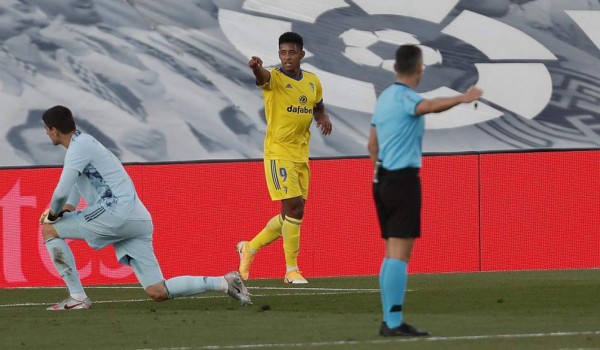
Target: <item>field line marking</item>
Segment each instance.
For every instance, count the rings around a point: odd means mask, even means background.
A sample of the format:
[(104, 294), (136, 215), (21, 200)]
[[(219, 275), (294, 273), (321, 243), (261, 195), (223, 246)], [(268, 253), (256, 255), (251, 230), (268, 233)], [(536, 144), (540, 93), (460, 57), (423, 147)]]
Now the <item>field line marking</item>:
[(295, 287), (289, 286), (291, 287), (246, 287), (251, 290), (253, 289), (262, 290), (295, 290), (318, 291), (347, 291), (368, 292), (377, 292), (381, 291), (377, 288), (332, 288), (310, 287)]
[[(298, 289), (299, 288), (288, 288), (291, 293), (261, 294), (252, 294), (252, 297), (274, 297), (297, 296), (329, 295), (339, 295), (361, 293), (372, 293), (379, 292), (379, 289), (365, 290), (342, 290), (330, 292), (302, 292), (296, 293), (291, 291)], [(116, 300), (92, 300), (92, 304), (114, 303), (147, 302), (152, 302), (149, 298), (145, 299), (138, 299)], [(44, 303), (40, 302), (36, 303), (28, 302), (24, 303), (0, 304), (0, 308), (27, 306), (48, 306), (56, 303), (55, 302), (48, 302)], [(201, 295), (197, 296), (194, 296), (182, 298), (177, 299), (209, 299), (230, 298), (226, 295)], [(141, 287), (137, 287), (135, 288), (141, 289)]]
[[(0, 289), (9, 290), (33, 290), (40, 289), (38, 290), (49, 289), (66, 289), (66, 287), (64, 286), (44, 286), (40, 287), (10, 287), (2, 288)], [(140, 289), (143, 287), (139, 286), (121, 286), (115, 285), (113, 286), (84, 286), (85, 289)]]
[(297, 343), (275, 343), (253, 344), (227, 345), (213, 345), (194, 347), (153, 348), (142, 348), (136, 350), (210, 350), (233, 349), (249, 349), (260, 348), (283, 347), (308, 347), (339, 346), (394, 343), (413, 342), (438, 342), (462, 340), (479, 340), (502, 339), (533, 338), (589, 335), (600, 336), (600, 331), (580, 331), (578, 332), (561, 332), (539, 333), (517, 334), (481, 335), (464, 336), (428, 337), (395, 338), (391, 339), (356, 341), (332, 341)]
[[(311, 287), (296, 287), (292, 286), (286, 287), (263, 287), (251, 286), (247, 289), (254, 290), (295, 290), (318, 291), (341, 291), (374, 292), (379, 292), (379, 288), (333, 288)], [(141, 286), (118, 286), (85, 286), (85, 289), (141, 289)], [(10, 290), (17, 290), (21, 289), (25, 290), (46, 289), (64, 289), (67, 287), (61, 286), (51, 286), (49, 287), (9, 287), (3, 289)], [(411, 289), (406, 291), (412, 291)]]

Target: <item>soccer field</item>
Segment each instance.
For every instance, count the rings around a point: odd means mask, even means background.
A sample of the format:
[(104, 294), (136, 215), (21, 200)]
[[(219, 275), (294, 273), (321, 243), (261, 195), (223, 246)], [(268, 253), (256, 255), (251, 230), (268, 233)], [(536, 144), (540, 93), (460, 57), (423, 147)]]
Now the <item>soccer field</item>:
[(248, 283), (255, 305), (242, 307), (224, 295), (213, 293), (161, 303), (149, 302), (140, 287), (132, 286), (91, 287), (87, 291), (93, 301), (93, 309), (68, 312), (49, 312), (44, 308), (66, 296), (64, 288), (16, 289), (0, 289), (0, 349), (281, 349), (285, 348), (324, 349), (600, 349), (600, 270), (557, 271), (423, 275), (410, 276), (405, 308), (406, 321), (433, 333), (429, 338), (381, 338), (377, 333), (381, 318), (377, 277), (331, 278), (311, 279), (311, 284), (298, 287), (283, 285), (281, 280), (253, 280)]

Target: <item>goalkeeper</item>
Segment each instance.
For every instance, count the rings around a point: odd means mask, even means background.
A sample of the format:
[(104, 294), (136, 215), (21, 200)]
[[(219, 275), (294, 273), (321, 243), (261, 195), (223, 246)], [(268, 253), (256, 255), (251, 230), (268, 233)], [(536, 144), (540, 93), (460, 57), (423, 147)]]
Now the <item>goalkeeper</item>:
[[(92, 303), (85, 292), (79, 277), (72, 252), (64, 239), (85, 240), (91, 248), (98, 249), (113, 244), (119, 263), (131, 266), (137, 278), (149, 297), (155, 301), (159, 301), (202, 293), (208, 291), (224, 291), (243, 305), (250, 303), (250, 296), (241, 279), (239, 273), (235, 271), (219, 277), (183, 276), (172, 278), (165, 281), (154, 253), (152, 243), (153, 225), (151, 215), (138, 197), (132, 181), (122, 165), (115, 156), (93, 137), (77, 130), (71, 111), (64, 106), (55, 106), (45, 111), (42, 117), (47, 134), (54, 145), (61, 145), (67, 149), (62, 173), (51, 200), (51, 207), (43, 213), (40, 219), (44, 241), (55, 267), (66, 284), (70, 295), (64, 300), (48, 308), (48, 310), (64, 310), (89, 309)], [(81, 196), (90, 205), (83, 210), (75, 211)]]

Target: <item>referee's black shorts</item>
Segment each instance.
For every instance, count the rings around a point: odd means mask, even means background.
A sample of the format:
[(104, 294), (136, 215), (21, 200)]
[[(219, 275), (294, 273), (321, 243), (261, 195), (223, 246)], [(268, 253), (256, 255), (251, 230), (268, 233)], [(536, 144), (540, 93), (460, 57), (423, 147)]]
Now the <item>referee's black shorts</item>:
[(381, 230), (381, 234), (383, 238), (395, 237), (398, 238), (415, 238), (420, 237), (421, 192), (421, 186), (418, 168), (408, 168), (390, 171), (380, 167), (377, 172), (373, 186), (373, 190), (376, 207)]

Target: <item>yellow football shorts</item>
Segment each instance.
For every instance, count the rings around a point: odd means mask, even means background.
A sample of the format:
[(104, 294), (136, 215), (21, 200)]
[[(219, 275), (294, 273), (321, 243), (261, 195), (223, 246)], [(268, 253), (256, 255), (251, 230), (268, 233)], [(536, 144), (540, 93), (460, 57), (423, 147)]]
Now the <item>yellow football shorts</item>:
[(310, 170), (307, 162), (297, 162), (285, 160), (273, 159), (265, 159), (264, 164), (265, 176), (270, 196), (272, 200), (279, 200), (292, 198), (301, 196), (305, 199), (307, 198), (310, 175)]

